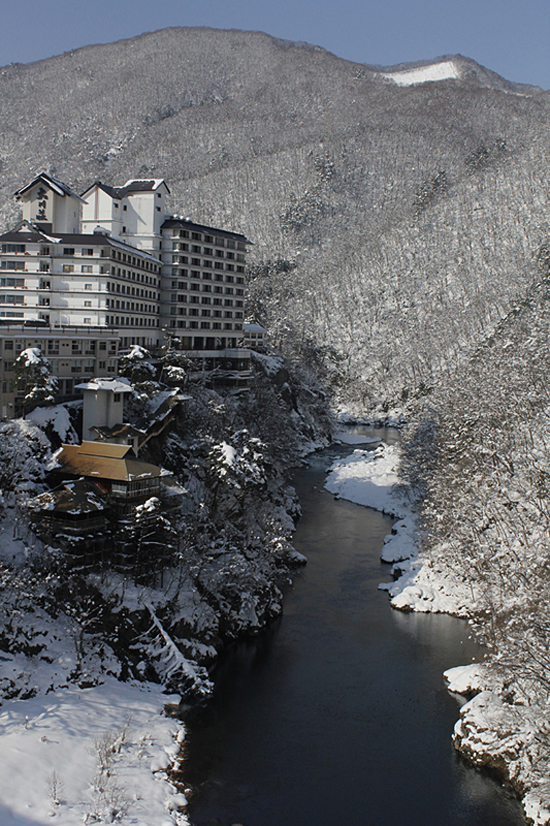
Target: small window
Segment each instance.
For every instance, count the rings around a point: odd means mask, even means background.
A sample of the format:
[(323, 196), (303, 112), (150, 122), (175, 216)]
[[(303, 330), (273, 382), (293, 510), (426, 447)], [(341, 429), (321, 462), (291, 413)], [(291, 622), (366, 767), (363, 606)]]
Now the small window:
[(63, 251), (63, 255), (72, 256), (74, 256), (75, 252), (75, 248), (64, 248)]
[(121, 398), (121, 394), (119, 393), (115, 393), (113, 397), (113, 401), (116, 403), (120, 402)]
[(63, 273), (73, 273), (74, 271), (74, 265), (70, 264), (64, 264), (62, 269)]
[(91, 283), (85, 283), (84, 285), (84, 289), (87, 290), (92, 290), (93, 286)]
[(81, 265), (81, 272), (84, 273), (90, 273), (94, 270), (93, 269), (92, 265)]
[(125, 205), (127, 204), (123, 205), (123, 211), (127, 211), (127, 205)]

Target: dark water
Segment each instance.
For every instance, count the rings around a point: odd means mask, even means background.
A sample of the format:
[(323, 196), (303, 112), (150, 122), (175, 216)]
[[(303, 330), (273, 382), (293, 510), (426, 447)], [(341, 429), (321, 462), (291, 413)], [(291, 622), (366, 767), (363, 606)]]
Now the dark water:
[(378, 582), (389, 579), (389, 568), (378, 561), (384, 536), (390, 531), (392, 521), (375, 512), (334, 498), (322, 490), (327, 453), (313, 458), (313, 466), (299, 473), (295, 482), (304, 513), (295, 536), (295, 545), (310, 561), (286, 595), (284, 618), (258, 640), (241, 644), (223, 660), (216, 675), (217, 693), (209, 708), (189, 724), (187, 781), (196, 791), (188, 813), (193, 826), (361, 826), (510, 826), (523, 823), (519, 804), (495, 782), (465, 765), (455, 754), (450, 738), (459, 707), (445, 689), (442, 671), (480, 656), (479, 649), (468, 640), (466, 624), (448, 617), (397, 613), (389, 608), (387, 595), (377, 590)]

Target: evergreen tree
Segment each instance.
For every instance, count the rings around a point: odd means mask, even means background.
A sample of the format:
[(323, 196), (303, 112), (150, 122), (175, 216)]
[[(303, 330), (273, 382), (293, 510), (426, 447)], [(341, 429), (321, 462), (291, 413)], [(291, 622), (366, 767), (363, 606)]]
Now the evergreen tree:
[(40, 348), (28, 348), (22, 351), (14, 363), (14, 371), (16, 375), (15, 384), (16, 389), (23, 391), (24, 395), (22, 402), (23, 412), (23, 419), (28, 411), (42, 403), (53, 405), (57, 391), (57, 379), (50, 374), (50, 362), (42, 354)]

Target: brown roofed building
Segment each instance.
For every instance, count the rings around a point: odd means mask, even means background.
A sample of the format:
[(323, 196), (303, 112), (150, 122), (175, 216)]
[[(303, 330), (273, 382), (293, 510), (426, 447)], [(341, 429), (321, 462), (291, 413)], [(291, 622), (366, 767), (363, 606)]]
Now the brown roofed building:
[(63, 445), (57, 459), (60, 466), (57, 472), (61, 477), (83, 477), (94, 480), (100, 489), (121, 503), (135, 504), (159, 494), (161, 470), (158, 466), (138, 460), (131, 446), (98, 441), (94, 442), (85, 441), (79, 445)]

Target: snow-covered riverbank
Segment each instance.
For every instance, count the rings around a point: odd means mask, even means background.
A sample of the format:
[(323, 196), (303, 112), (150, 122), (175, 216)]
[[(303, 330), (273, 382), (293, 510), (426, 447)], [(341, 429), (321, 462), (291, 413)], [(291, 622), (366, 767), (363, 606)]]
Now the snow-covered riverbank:
[(169, 781), (167, 772), (174, 766), (183, 740), (183, 729), (178, 722), (163, 715), (163, 707), (172, 699), (161, 693), (160, 687), (130, 685), (108, 677), (103, 684), (87, 689), (74, 686), (30, 699), (5, 702), (0, 710), (0, 822), (5, 826), (26, 826), (51, 823), (69, 826), (79, 823), (111, 822), (120, 820), (136, 826), (183, 826), (189, 822), (183, 813), (186, 800)]
[[(378, 587), (388, 591), (394, 608), (406, 611), (444, 613), (467, 618), (475, 608), (475, 595), (451, 569), (440, 567), (419, 555), (416, 513), (399, 478), (400, 446), (383, 444), (374, 450), (355, 449), (351, 455), (333, 462), (324, 485), (328, 491), (352, 502), (378, 510), (396, 517), (392, 534), (386, 537), (382, 559), (393, 564), (392, 573), (394, 580)], [(536, 826), (547, 826), (550, 822), (550, 763), (546, 741), (542, 742), (537, 721), (541, 713), (518, 697), (513, 698), (497, 673), (480, 664), (451, 669), (445, 673), (450, 691), (469, 699), (462, 706), (453, 737), (456, 748), (475, 765), (497, 770), (501, 777), (509, 781), (521, 798), (528, 821)]]

